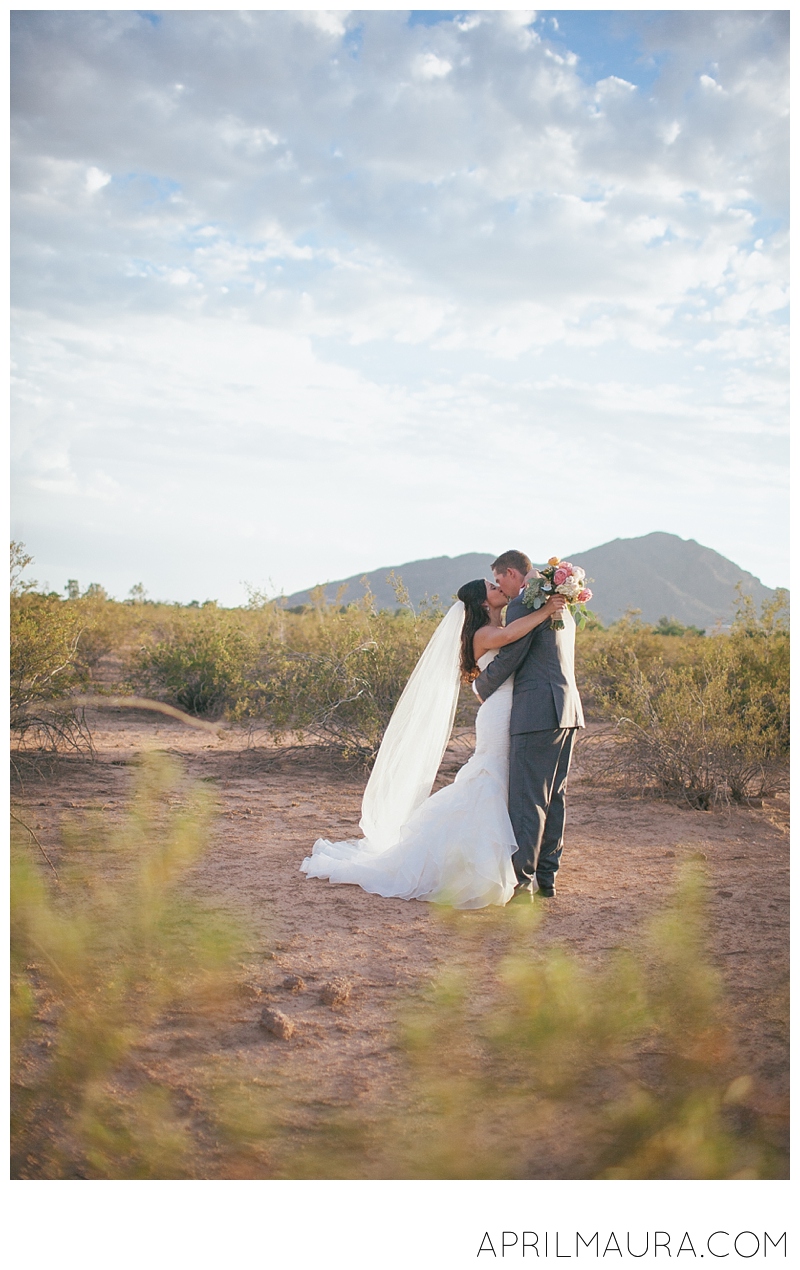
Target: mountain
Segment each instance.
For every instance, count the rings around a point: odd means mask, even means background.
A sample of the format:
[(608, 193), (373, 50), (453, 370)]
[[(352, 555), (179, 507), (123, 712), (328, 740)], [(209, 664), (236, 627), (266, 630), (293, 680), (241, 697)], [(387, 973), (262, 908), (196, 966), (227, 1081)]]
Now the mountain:
[[(567, 558), (585, 569), (595, 596), (589, 606), (606, 624), (622, 616), (629, 607), (641, 610), (642, 619), (655, 624), (662, 615), (709, 630), (719, 621), (727, 625), (733, 616), (737, 581), (742, 583), (744, 591), (753, 596), (757, 606), (774, 595), (760, 580), (718, 553), (695, 542), (668, 533), (656, 532), (636, 538), (618, 539), (588, 550), (571, 553)], [(365, 574), (379, 607), (397, 608), (395, 593), (386, 580), (391, 570), (403, 580), (416, 607), (424, 599), (437, 595), (448, 604), (460, 585), (473, 578), (489, 576), (493, 554), (471, 553), (452, 558), (445, 556), (381, 568)], [(340, 603), (349, 603), (364, 594), (360, 575), (325, 584), (325, 599), (335, 601), (342, 587)], [(309, 589), (285, 598), (289, 607), (310, 603)]]
[(638, 538), (618, 539), (586, 551), (573, 553), (569, 558), (586, 570), (594, 596), (589, 606), (607, 623), (621, 617), (628, 608), (640, 608), (643, 621), (655, 623), (662, 615), (673, 617), (682, 623), (709, 629), (718, 621), (728, 624), (733, 616), (737, 583), (741, 582), (745, 592), (753, 596), (757, 606), (774, 595), (760, 580), (718, 553), (692, 540), (684, 540), (673, 534), (655, 532)]

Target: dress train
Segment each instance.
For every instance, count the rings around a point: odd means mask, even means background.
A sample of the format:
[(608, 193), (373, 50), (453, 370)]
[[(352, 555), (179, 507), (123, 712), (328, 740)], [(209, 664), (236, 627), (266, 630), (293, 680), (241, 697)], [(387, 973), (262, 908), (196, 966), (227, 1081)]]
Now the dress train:
[[(509, 725), (513, 690), (513, 675), (480, 707), (476, 719), (476, 750), (451, 783), (426, 799), (401, 828), (397, 842), (388, 847), (376, 847), (367, 838), (338, 842), (319, 839), (300, 867), (308, 877), (326, 878), (333, 883), (357, 884), (366, 891), (383, 896), (446, 903), (458, 909), (473, 909), (493, 905), (504, 905), (512, 896), (517, 879), (510, 859), (517, 848), (508, 812)], [(490, 651), (478, 661), (483, 670), (495, 654)]]

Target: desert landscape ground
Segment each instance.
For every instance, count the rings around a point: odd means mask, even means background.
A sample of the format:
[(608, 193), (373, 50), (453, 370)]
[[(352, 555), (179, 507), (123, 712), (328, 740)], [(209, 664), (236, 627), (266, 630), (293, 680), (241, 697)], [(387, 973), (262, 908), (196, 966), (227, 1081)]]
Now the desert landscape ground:
[[(317, 837), (357, 837), (364, 773), (335, 767), (316, 747), (287, 749), (257, 744), (245, 728), (221, 727), (216, 736), (140, 710), (103, 709), (90, 714), (96, 757), (61, 756), (15, 777), (14, 806), (58, 868), (63, 828), (102, 816), (108, 824), (122, 818), (141, 756), (154, 749), (177, 757), (193, 779), (215, 790), (217, 809), (210, 848), (189, 875), (189, 888), (241, 922), (249, 932), (237, 991), (210, 1016), (169, 1011), (136, 1054), (141, 1075), (166, 1084), (188, 1116), (199, 1103), (200, 1072), (210, 1058), (258, 1085), (280, 1089), (290, 1123), (300, 1135), (311, 1117), (356, 1109), (363, 1117), (407, 1096), (397, 1023), (453, 955), (460, 931), (475, 932), (498, 918), (484, 909), (448, 920), (426, 903), (389, 900), (303, 877), (298, 867)], [(614, 949), (632, 946), (642, 925), (668, 898), (677, 866), (687, 858), (701, 858), (708, 873), (707, 939), (710, 957), (723, 976), (735, 1049), (734, 1067), (754, 1079), (748, 1105), (781, 1137), (788, 1115), (788, 802), (781, 794), (749, 809), (727, 805), (708, 812), (598, 786), (589, 780), (580, 746), (571, 777), (567, 842), (557, 893), (534, 936), (545, 946), (561, 945), (594, 967)], [(473, 734), (468, 724), (455, 730), (437, 784), (449, 782), (471, 751)], [(558, 1142), (541, 1141), (530, 1176), (565, 1176)], [(197, 1133), (192, 1175), (214, 1176), (218, 1151), (214, 1136)], [(265, 1008), (279, 1010), (293, 1025), (283, 1040), (260, 1025)], [(47, 1045), (47, 1004), (41, 1005), (39, 1046)], [(326, 985), (343, 980), (350, 995), (337, 1001)], [(21, 1163), (19, 1176), (37, 1176), (38, 1165)], [(115, 862), (100, 855), (92, 867), (113, 870)]]

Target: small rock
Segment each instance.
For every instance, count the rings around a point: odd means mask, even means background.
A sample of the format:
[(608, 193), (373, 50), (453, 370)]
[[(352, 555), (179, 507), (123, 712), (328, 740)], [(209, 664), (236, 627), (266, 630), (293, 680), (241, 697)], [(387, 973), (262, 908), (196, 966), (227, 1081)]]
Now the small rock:
[(260, 1017), (260, 1026), (280, 1039), (290, 1039), (295, 1032), (296, 1026), (290, 1018), (277, 1009), (264, 1008)]
[(282, 985), (283, 988), (294, 993), (302, 991), (306, 989), (306, 983), (300, 975), (289, 975), (284, 978)]
[(666, 850), (663, 855), (667, 858), (675, 858), (675, 852), (671, 850)]
[(325, 1004), (332, 1006), (345, 1004), (350, 998), (352, 986), (348, 980), (341, 978), (336, 978), (323, 985), (320, 992), (320, 1000)]

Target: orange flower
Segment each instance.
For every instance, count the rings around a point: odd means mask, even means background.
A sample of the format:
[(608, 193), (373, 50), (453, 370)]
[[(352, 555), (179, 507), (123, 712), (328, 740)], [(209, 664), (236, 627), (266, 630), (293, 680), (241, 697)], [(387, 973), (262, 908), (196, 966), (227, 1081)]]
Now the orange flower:
[(559, 557), (553, 557), (548, 560), (548, 565), (557, 565), (561, 562)]

